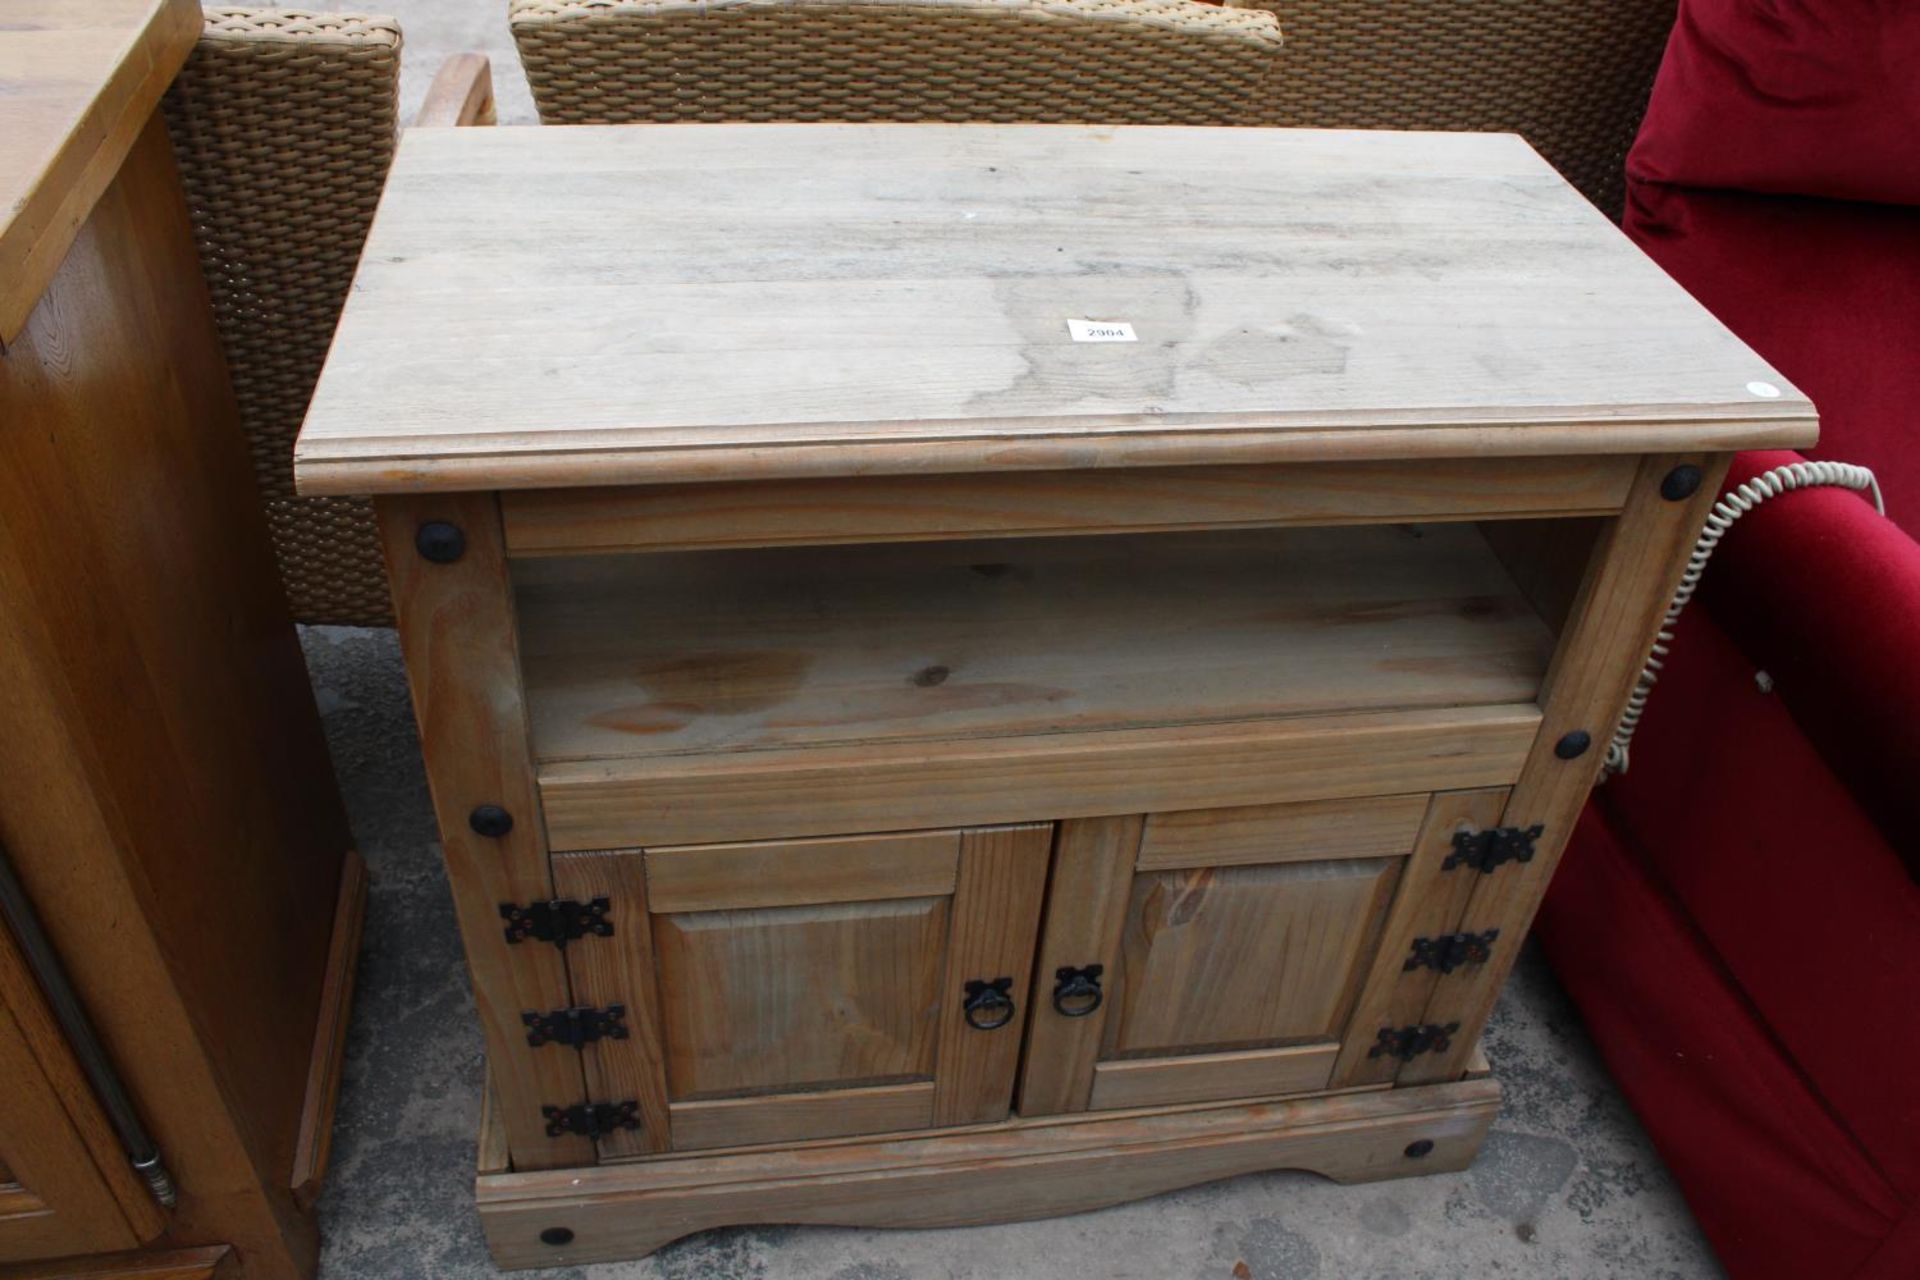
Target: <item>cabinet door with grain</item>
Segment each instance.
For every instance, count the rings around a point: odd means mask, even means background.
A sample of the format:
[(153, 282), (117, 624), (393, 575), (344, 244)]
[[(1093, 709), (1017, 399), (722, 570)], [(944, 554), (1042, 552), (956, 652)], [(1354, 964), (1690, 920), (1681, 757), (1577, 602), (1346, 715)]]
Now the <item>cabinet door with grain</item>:
[[(78, 1127), (93, 1106), (90, 1096), (70, 1091), (65, 1096), (43, 1061), (43, 1055), (65, 1053), (36, 1009), (17, 1006), (9, 979), (32, 981), (0, 959), (0, 1263), (132, 1247), (141, 1242), (120, 1208)], [(95, 1113), (93, 1122), (104, 1131), (105, 1118)], [(25, 997), (38, 1006), (37, 994)]]
[(1336, 1086), (1336, 1071), (1375, 985), (1393, 984), (1386, 953), (1407, 886), (1436, 797), (1418, 794), (1062, 822), (1030, 1020), (1030, 1046), (1018, 1103), (1021, 1115), (1037, 1115), (1314, 1092)]
[(639, 1127), (602, 1138), (602, 1155), (712, 1148), (1003, 1120), (1010, 1109), (1053, 828), (1035, 825), (559, 855), (555, 877), (566, 895), (609, 898), (616, 934), (570, 947), (568, 961), (576, 1003), (623, 1006), (627, 1035), (586, 1047), (589, 1086), (596, 1100), (635, 1101)]

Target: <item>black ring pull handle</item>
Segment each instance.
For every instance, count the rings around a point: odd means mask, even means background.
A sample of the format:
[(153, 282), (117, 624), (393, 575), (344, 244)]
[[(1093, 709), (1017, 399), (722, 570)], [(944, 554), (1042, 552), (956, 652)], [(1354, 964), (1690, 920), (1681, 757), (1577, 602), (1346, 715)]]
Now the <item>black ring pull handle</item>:
[(1103, 966), (1098, 963), (1083, 968), (1063, 967), (1056, 970), (1056, 985), (1052, 994), (1052, 1003), (1057, 1013), (1065, 1017), (1076, 1018), (1088, 1016), (1101, 1007), (1105, 996), (1100, 984)]
[(990, 981), (968, 980), (964, 987), (963, 1015), (970, 1026), (980, 1030), (993, 1030), (1007, 1025), (1015, 1015), (1015, 1003), (1010, 995), (1013, 978), (1001, 977)]

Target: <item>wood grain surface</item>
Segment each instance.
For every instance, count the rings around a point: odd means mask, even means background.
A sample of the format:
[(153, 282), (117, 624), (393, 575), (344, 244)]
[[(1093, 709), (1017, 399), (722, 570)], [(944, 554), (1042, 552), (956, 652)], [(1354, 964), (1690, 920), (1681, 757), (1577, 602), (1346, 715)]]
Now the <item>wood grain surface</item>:
[[(344, 854), (351, 843), (296, 632), (290, 622), (242, 438), (171, 149), (159, 120), (147, 119), (0, 366), (0, 722), (0, 839), (180, 1190), (171, 1238), (230, 1242), (260, 1280), (291, 1280), (312, 1273), (318, 1236), (291, 1188)], [(140, 1180), (116, 1159), (132, 1199), (154, 1212)]]
[[(636, 850), (568, 854), (552, 857), (555, 893), (581, 902), (606, 897), (618, 922), (612, 938), (595, 940), (595, 945), (569, 947), (564, 958), (574, 1005), (602, 1010), (618, 1004), (625, 1009), (626, 1038), (603, 1037), (580, 1052), (589, 1099), (599, 1101), (635, 1101), (638, 1129), (617, 1128), (596, 1138), (597, 1154), (605, 1158), (669, 1151), (673, 1136), (665, 1075), (664, 1039), (645, 863)], [(498, 1107), (497, 1093), (490, 1074), (488, 1091)], [(543, 1046), (550, 1052), (567, 1053), (562, 1046)]]
[(827, 1088), (933, 1078), (938, 1039), (937, 1014), (943, 1003), (943, 960), (949, 940), (949, 899), (922, 897), (776, 908), (657, 914), (653, 920), (669, 1091), (674, 1101), (763, 1092)]
[[(1453, 933), (1480, 874), (1467, 867), (1443, 869), (1455, 832), (1483, 830), (1496, 826), (1508, 795), (1505, 788), (1439, 793), (1426, 808), (1420, 830), (1364, 980), (1331, 1083), (1336, 1088), (1393, 1082), (1399, 1062), (1389, 1056), (1369, 1056), (1381, 1029), (1417, 1024), (1439, 982), (1464, 980), (1461, 974), (1442, 976), (1430, 968), (1405, 969), (1416, 937), (1438, 937)], [(1518, 949), (1524, 932), (1505, 929), (1496, 947)]]
[(1332, 1042), (1282, 1047), (1103, 1062), (1094, 1068), (1089, 1110), (1108, 1110), (1175, 1103), (1189, 1103), (1316, 1092), (1324, 1088), (1340, 1046)]
[[(825, 1223), (859, 1226), (932, 1227), (1032, 1219), (1087, 1210), (1266, 1168), (1304, 1168), (1345, 1183), (1461, 1169), (1469, 1165), (1498, 1109), (1501, 1089), (1489, 1079), (1321, 1098), (1167, 1110), (1112, 1111), (881, 1139), (831, 1142), (573, 1170), (485, 1175), (478, 1182), (479, 1213), (496, 1262), (503, 1267), (559, 1266), (637, 1257), (685, 1234), (722, 1224)], [(572, 1235), (561, 1247), (542, 1243), (539, 1233), (564, 1221)], [(1415, 1140), (1432, 1143), (1425, 1157), (1412, 1158), (1406, 1150)]]
[(916, 742), (1214, 722), (1341, 711), (1532, 702), (1552, 651), (1552, 638), (1471, 524), (1409, 528), (1385, 526), (540, 559), (516, 565), (523, 663), (535, 753), (542, 763), (811, 746)]
[[(941, 1011), (940, 1059), (933, 1119), (935, 1126), (1001, 1121), (1011, 1113), (1016, 1074), (1021, 1052), (1022, 1012), (1029, 1002), (1031, 970), (1052, 845), (1052, 824), (1026, 824), (966, 832), (963, 839)], [(996, 1029), (983, 1030), (968, 1023), (960, 996), (969, 980), (993, 981), (1012, 978), (1005, 990), (1015, 1005), (1013, 1019)]]
[(5, 0), (0, 5), (0, 354), (14, 343), (100, 195), (106, 189), (199, 36), (203, 20), (197, 0)]
[(1409, 852), (1428, 799), (1418, 794), (1155, 814), (1149, 820), (1136, 864), (1140, 870), (1276, 863), (1334, 857), (1397, 857)]
[(1512, 784), (1538, 729), (1540, 710), (1530, 702), (1509, 704), (989, 739), (915, 747), (816, 747), (631, 761), (592, 761), (548, 766), (540, 772), (541, 796), (553, 849), (591, 849), (710, 839), (743, 840), (967, 823), (1018, 822), (1040, 812), (1059, 818), (1381, 794), (1414, 788), (1445, 789)]
[[(504, 1127), (518, 1168), (552, 1167), (588, 1161), (594, 1146), (585, 1136), (547, 1134), (543, 1106), (569, 1107), (584, 1100), (584, 1077), (576, 1055), (528, 1044), (522, 1013), (567, 1008), (571, 1002), (565, 959), (556, 947), (532, 938), (510, 944), (503, 931), (500, 907), (552, 899), (553, 879), (528, 746), (511, 591), (494, 494), (383, 498), (376, 510), (431, 794)], [(452, 563), (429, 562), (416, 546), (422, 527), (447, 523), (464, 532), (464, 552)], [(502, 807), (513, 821), (504, 836), (481, 835), (469, 819), (481, 804)], [(605, 946), (608, 939), (587, 937), (574, 945)]]
[[(1107, 997), (1119, 953), (1119, 940), (1144, 820), (1142, 815), (1077, 819), (1059, 823), (1049, 895), (1035, 972), (1042, 998), (1030, 1003), (1026, 1052), (1019, 1083), (1018, 1110), (1023, 1118), (1086, 1111), (1106, 1023), (1114, 1004)], [(1065, 1018), (1052, 1007), (1051, 993), (1063, 968), (1083, 969), (1099, 964), (1103, 978), (1102, 999), (1090, 1012)]]
[(1004, 536), (1034, 536), (1153, 530), (1432, 521), (1472, 518), (1601, 514), (1617, 512), (1636, 468), (1634, 458), (1598, 456), (1321, 463), (1263, 466), (860, 476), (851, 478), (517, 491), (502, 494), (503, 521), (510, 555), (521, 556)]
[[(1815, 437), (1812, 407), (1513, 135), (1024, 125), (690, 125), (412, 131), (405, 137), (295, 457), (306, 493), (547, 487), (776, 477), (1382, 457), (1579, 453), (1807, 445)], [(1136, 342), (1074, 342), (1067, 320), (1128, 321)]]
[(1380, 858), (1139, 872), (1134, 879), (1112, 983), (1114, 1008), (1105, 1021), (1104, 1058), (1146, 1058), (1305, 1040), (1331, 1041), (1342, 1033), (1352, 991), (1378, 936), (1379, 922), (1399, 877), (1398, 860)]
[[(1716, 499), (1730, 461), (1726, 455), (1675, 455), (1646, 457), (1624, 510), (1601, 533), (1572, 609), (1541, 699), (1543, 717), (1535, 747), (1508, 798), (1500, 824), (1518, 828), (1543, 827), (1534, 858), (1475, 878), (1458, 929), (1477, 933), (1496, 926), (1516, 941), (1530, 924), (1598, 774), (1606, 745), (1639, 673), (1704, 522)], [(1455, 1079), (1464, 1068), (1520, 949), (1501, 945), (1485, 964), (1470, 966), (1435, 986), (1422, 1021), (1461, 1026), (1447, 1051), (1414, 1058), (1395, 1077), (1402, 1084)], [(1663, 481), (1676, 466), (1696, 466), (1702, 474), (1697, 490), (1682, 500), (1670, 500), (1662, 494)], [(1593, 747), (1571, 759), (1558, 756), (1553, 744), (1572, 730), (1588, 733)]]

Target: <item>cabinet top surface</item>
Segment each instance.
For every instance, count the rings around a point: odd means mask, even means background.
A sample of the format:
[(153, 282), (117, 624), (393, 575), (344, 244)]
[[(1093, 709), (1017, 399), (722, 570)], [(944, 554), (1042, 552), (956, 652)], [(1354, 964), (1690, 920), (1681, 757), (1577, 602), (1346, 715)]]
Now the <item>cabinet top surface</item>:
[[(301, 488), (313, 493), (540, 487), (796, 476), (1350, 458), (1592, 453), (1807, 445), (1815, 435), (1812, 405), (1701, 307), (1514, 135), (924, 123), (920, 125), (693, 125), (413, 130), (405, 136), (295, 454)], [(1133, 341), (1086, 341), (1075, 321), (1124, 323)]]
[(0, 0), (0, 349), (15, 340), (76, 234), (196, 41), (203, 22), (198, 0)]

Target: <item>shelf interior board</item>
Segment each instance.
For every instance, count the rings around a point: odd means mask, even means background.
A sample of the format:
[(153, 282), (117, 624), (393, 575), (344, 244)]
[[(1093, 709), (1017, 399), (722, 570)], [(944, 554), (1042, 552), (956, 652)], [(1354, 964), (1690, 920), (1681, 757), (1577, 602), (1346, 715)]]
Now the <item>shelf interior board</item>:
[(1472, 525), (1354, 527), (542, 558), (515, 564), (522, 657), (536, 755), (542, 763), (826, 745), (1044, 734), (1362, 711), (1529, 702), (1536, 697), (1554, 639)]

